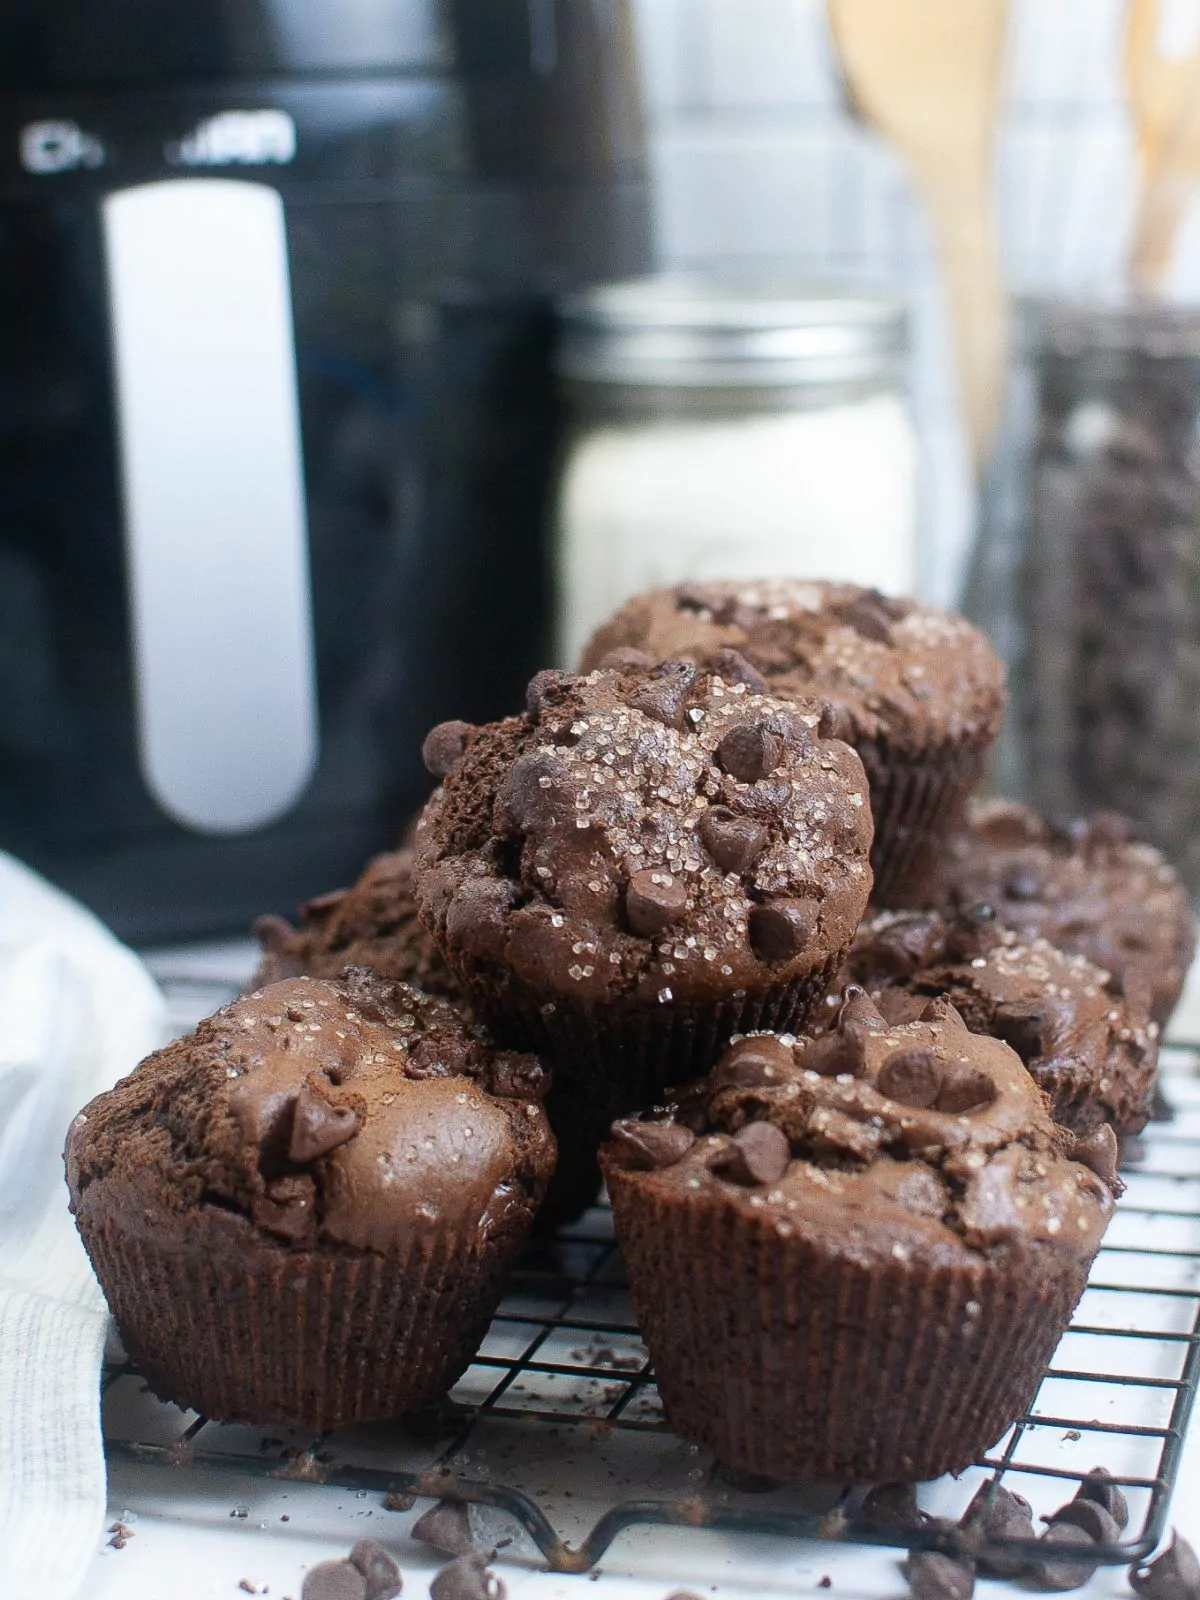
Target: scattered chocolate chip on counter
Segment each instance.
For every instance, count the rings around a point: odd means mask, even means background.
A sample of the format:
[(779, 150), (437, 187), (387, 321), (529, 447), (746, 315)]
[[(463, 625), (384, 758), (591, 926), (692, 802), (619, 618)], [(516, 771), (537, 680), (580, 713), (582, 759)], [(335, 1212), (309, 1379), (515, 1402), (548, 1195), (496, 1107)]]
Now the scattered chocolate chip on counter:
[(919, 1507), (915, 1487), (912, 1483), (892, 1482), (874, 1486), (865, 1497), (860, 1510), (861, 1519), (885, 1527), (911, 1528), (920, 1526), (926, 1519)]
[(401, 1592), (403, 1585), (402, 1575), (398, 1565), (386, 1549), (376, 1541), (368, 1538), (357, 1541), (350, 1551), (349, 1562), (362, 1576), (366, 1584), (367, 1600), (394, 1600)]
[(1103, 1467), (1097, 1467), (1090, 1470), (1085, 1476), (1076, 1495), (1077, 1499), (1091, 1500), (1102, 1506), (1113, 1518), (1119, 1529), (1123, 1530), (1129, 1522), (1129, 1511), (1127, 1501), (1120, 1487)]
[(470, 1552), (474, 1549), (468, 1506), (464, 1502), (445, 1499), (438, 1502), (418, 1518), (411, 1530), (412, 1538), (428, 1545), (445, 1555), (456, 1557)]
[(1064, 1592), (1082, 1587), (1091, 1578), (1099, 1563), (1093, 1558), (1089, 1558), (1086, 1552), (1094, 1548), (1096, 1542), (1088, 1532), (1073, 1523), (1057, 1522), (1051, 1524), (1038, 1542), (1040, 1546), (1059, 1547), (1077, 1547), (1079, 1551), (1078, 1559), (1063, 1558), (1042, 1560), (1035, 1557), (1029, 1562), (1029, 1569), (1043, 1588), (1057, 1592)]
[(309, 1571), (304, 1580), (301, 1593), (302, 1600), (367, 1600), (368, 1592), (365, 1579), (358, 1569), (345, 1560), (322, 1562)]
[[(1032, 1508), (1024, 1498), (996, 1483), (990, 1482), (981, 1485), (965, 1512), (960, 1525), (967, 1535), (975, 1535), (990, 1545), (995, 1540), (1034, 1539)], [(989, 1549), (980, 1553), (977, 1563), (980, 1571), (995, 1577), (1017, 1577), (1028, 1569), (1027, 1557), (1020, 1552)]]
[(1171, 1545), (1145, 1568), (1135, 1566), (1129, 1570), (1130, 1583), (1135, 1592), (1146, 1600), (1200, 1600), (1200, 1561), (1191, 1545), (1173, 1529)]
[(471, 1551), (457, 1557), (440, 1570), (431, 1581), (429, 1592), (432, 1600), (505, 1600), (506, 1586), (487, 1565), (487, 1559), (481, 1552)]
[(913, 1600), (971, 1600), (975, 1585), (975, 1569), (972, 1560), (954, 1558), (936, 1551), (918, 1551), (910, 1554), (902, 1565)]

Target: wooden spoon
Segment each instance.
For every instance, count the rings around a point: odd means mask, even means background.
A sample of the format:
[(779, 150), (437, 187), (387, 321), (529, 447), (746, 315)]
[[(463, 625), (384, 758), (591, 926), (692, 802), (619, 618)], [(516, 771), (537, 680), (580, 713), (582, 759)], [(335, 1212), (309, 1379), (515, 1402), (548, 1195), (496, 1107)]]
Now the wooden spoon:
[(849, 92), (860, 114), (904, 155), (924, 196), (939, 249), (954, 333), (961, 399), (968, 434), (977, 468), (986, 461), (999, 419), (1008, 349), (1008, 320), (991, 192), (992, 150), (1004, 49), (1007, 0), (827, 0), (831, 29)]
[(1124, 48), (1124, 76), (1137, 138), (1139, 165), (1139, 191), (1130, 256), (1130, 276), (1134, 287), (1149, 294), (1160, 291), (1172, 259), (1183, 214), (1200, 177), (1200, 27), (1173, 40), (1165, 28), (1159, 0), (1130, 0)]

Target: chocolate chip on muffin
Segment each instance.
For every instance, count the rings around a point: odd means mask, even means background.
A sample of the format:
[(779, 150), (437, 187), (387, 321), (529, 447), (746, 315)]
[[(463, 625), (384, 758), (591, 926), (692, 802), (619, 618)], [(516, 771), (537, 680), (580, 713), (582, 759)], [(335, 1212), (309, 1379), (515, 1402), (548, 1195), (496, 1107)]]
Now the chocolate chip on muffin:
[(707, 1068), (736, 1028), (797, 1025), (829, 980), (862, 915), (870, 885), (870, 814), (862, 765), (849, 746), (821, 736), (819, 707), (781, 702), (681, 662), (652, 670), (624, 667), (579, 677), (543, 672), (531, 687), (526, 715), (475, 730), (464, 753), (430, 802), (418, 831), (417, 895), (423, 919), (468, 999), (505, 1036), (550, 1052), (560, 1087), (610, 1117), (653, 1100), (662, 1084)]
[(1133, 839), (1126, 821), (1106, 812), (1089, 819), (1054, 826), (1029, 808), (1008, 800), (975, 801), (969, 808), (965, 826), (945, 841), (930, 887), (928, 903), (954, 910), (986, 901), (994, 910), (998, 921), (1027, 940), (1043, 937), (1061, 951), (1082, 955), (1112, 975), (1114, 993), (1140, 994), (1155, 1022), (1165, 1024), (1179, 998), (1194, 951), (1194, 931), (1187, 894), (1176, 873), (1157, 850)]
[(932, 1000), (919, 1020), (890, 1024), (862, 991), (849, 988), (833, 1035), (845, 1045), (832, 1073), (829, 1039), (750, 1035), (733, 1042), (711, 1075), (679, 1090), (674, 1101), (647, 1119), (619, 1124), (601, 1154), (633, 1298), (672, 1428), (737, 1470), (788, 1480), (857, 1483), (922, 1480), (965, 1467), (1025, 1410), (1078, 1299), (1114, 1206), (1112, 1186), (1072, 1156), (1076, 1138), (1052, 1120), (1046, 1099), (1007, 1044), (970, 1032), (949, 1000)]
[[(1138, 1132), (1148, 1120), (1157, 1064), (1159, 1030), (1135, 995), (1114, 995), (1109, 974), (1080, 955), (1066, 955), (1041, 938), (1027, 940), (999, 925), (988, 907), (974, 907), (956, 917), (933, 912), (883, 912), (861, 925), (839, 981), (863, 984), (890, 1023), (915, 1020), (934, 996), (947, 995), (973, 1031), (998, 1037), (1013, 1047), (1036, 1082), (1049, 1095), (1055, 1120), (1083, 1135), (1107, 1122), (1122, 1137)], [(827, 1012), (837, 1004), (840, 991), (836, 984), (826, 1003)]]
[(327, 1428), (396, 1414), (444, 1393), (473, 1357), (550, 1176), (555, 1148), (540, 1102), (548, 1077), (535, 1057), (499, 1051), (444, 1001), (352, 968), (340, 981), (290, 978), (235, 1001), (91, 1102), (71, 1125), (66, 1155), (72, 1210), (129, 1352), (159, 1395), (218, 1419)]
[(1005, 702), (1004, 668), (986, 638), (965, 619), (912, 600), (898, 600), (851, 585), (794, 579), (751, 583), (713, 582), (652, 591), (633, 598), (593, 636), (582, 657), (584, 671), (631, 649), (652, 661), (686, 658), (780, 699), (823, 701), (822, 736), (846, 739), (859, 750), (870, 782), (875, 834), (872, 856), (876, 904), (913, 904), (928, 869), (931, 849), (982, 775), (988, 751), (1000, 728)]

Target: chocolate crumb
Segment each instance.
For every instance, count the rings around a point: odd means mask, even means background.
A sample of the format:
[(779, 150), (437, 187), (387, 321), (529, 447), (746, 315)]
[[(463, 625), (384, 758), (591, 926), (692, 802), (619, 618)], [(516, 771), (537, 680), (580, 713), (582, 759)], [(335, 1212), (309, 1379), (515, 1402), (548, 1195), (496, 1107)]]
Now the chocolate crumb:
[(1103, 1506), (1092, 1500), (1076, 1498), (1062, 1506), (1045, 1520), (1051, 1525), (1066, 1523), (1079, 1527), (1098, 1543), (1106, 1544), (1115, 1543), (1119, 1540), (1121, 1531), (1113, 1517)]

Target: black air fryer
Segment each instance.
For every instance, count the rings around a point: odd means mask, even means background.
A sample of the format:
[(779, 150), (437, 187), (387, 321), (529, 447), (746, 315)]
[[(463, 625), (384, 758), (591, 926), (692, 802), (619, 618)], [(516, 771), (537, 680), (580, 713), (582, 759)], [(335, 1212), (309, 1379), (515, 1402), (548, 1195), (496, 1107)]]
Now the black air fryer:
[(87, 901), (125, 937), (148, 942), (243, 929), (252, 915), (352, 879), (369, 853), (393, 841), (429, 787), (418, 757), (423, 732), (448, 715), (483, 720), (518, 707), (525, 679), (545, 661), (547, 592), (541, 539), (557, 416), (547, 362), (551, 296), (569, 286), (646, 269), (648, 236), (643, 144), (627, 0), (77, 0), (0, 0), (0, 845)]

